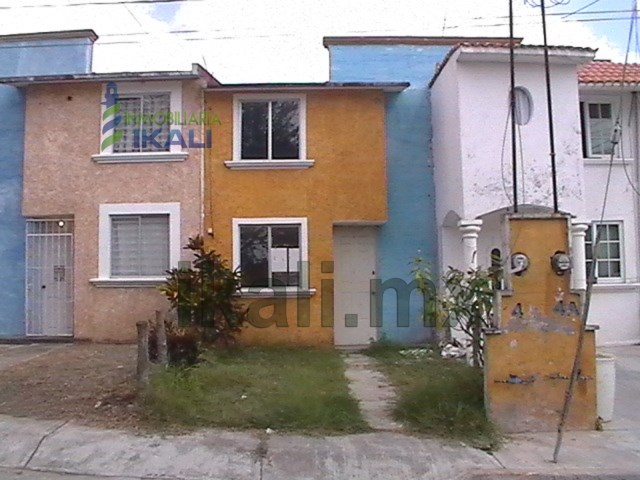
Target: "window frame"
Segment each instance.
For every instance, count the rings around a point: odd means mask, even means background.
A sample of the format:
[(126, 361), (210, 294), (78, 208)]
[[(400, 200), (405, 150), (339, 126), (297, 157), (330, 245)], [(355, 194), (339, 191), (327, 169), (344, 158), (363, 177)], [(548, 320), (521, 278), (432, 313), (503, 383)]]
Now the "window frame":
[[(617, 100), (609, 97), (590, 97), (585, 99), (583, 98), (580, 99), (581, 108), (580, 115), (581, 117), (582, 141), (584, 148), (584, 154), (586, 159), (598, 159), (609, 158), (611, 154), (594, 154), (592, 151), (592, 142), (589, 109), (589, 105), (597, 105), (606, 104), (610, 105), (611, 111), (611, 118), (612, 126), (615, 126), (615, 121), (620, 107)], [(613, 154), (614, 158), (620, 158), (620, 152), (619, 145), (615, 145)]]
[[(97, 163), (127, 163), (184, 161), (188, 155), (182, 146), (174, 143), (170, 145), (168, 151), (144, 152), (131, 152), (113, 153), (113, 144), (91, 158)], [(125, 97), (130, 96), (142, 96), (150, 94), (164, 94), (169, 93), (170, 112), (182, 112), (182, 83), (178, 81), (153, 81), (149, 82), (117, 82), (118, 95)], [(106, 134), (102, 130), (102, 116), (106, 108), (102, 101), (105, 95), (107, 83), (102, 83), (100, 118), (99, 122), (100, 134), (98, 147), (99, 151)], [(179, 128), (184, 137), (184, 132), (179, 124), (174, 127)]]
[(256, 294), (260, 296), (268, 296), (280, 293), (287, 294), (296, 294), (304, 292), (310, 292), (309, 286), (308, 255), (308, 221), (307, 217), (262, 217), (258, 218), (232, 218), (233, 268), (240, 272), (241, 261), (240, 240), (240, 226), (284, 226), (295, 225), (300, 227), (300, 257), (299, 286), (273, 287), (241, 287), (241, 294), (245, 295)]
[[(606, 220), (602, 221), (594, 221), (589, 224), (588, 231), (591, 235), (592, 252), (594, 252), (595, 241), (597, 233), (597, 226), (614, 225), (618, 227), (618, 239), (620, 255), (619, 259), (620, 265), (620, 275), (615, 277), (602, 277), (598, 276), (597, 265), (595, 278), (597, 284), (614, 283), (623, 283), (625, 280), (625, 257), (624, 226), (624, 222), (620, 220)], [(589, 276), (588, 263), (594, 264), (593, 259), (587, 258), (586, 249), (587, 240), (585, 235), (585, 262), (587, 274)], [(612, 261), (608, 258), (607, 258), (602, 260)]]
[[(228, 168), (246, 169), (277, 168), (288, 169), (310, 168), (315, 162), (307, 158), (307, 100), (305, 94), (295, 93), (256, 93), (254, 94), (237, 94), (233, 96), (233, 145), (232, 160), (224, 162)], [(241, 159), (242, 141), (242, 102), (250, 102), (290, 101), (296, 99), (299, 103), (299, 159)], [(267, 149), (271, 148), (270, 142)], [(271, 138), (270, 132), (267, 138)]]
[(137, 215), (169, 215), (169, 268), (177, 268), (181, 256), (180, 226), (180, 203), (170, 203), (100, 204), (99, 208), (98, 245), (98, 277), (90, 280), (95, 286), (105, 286), (146, 287), (155, 286), (165, 281), (166, 276), (115, 277), (111, 276), (111, 233), (112, 217), (116, 216)]

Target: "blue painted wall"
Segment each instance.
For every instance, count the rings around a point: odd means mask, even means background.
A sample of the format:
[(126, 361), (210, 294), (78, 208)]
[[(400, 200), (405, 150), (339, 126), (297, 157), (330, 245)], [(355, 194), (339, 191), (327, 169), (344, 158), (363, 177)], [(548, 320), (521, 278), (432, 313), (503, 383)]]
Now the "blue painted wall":
[(0, 289), (0, 336), (24, 336), (25, 248), (25, 222), (21, 214), (24, 123), (24, 99), (22, 94), (17, 88), (0, 84), (0, 143), (2, 150), (0, 158), (0, 275), (2, 279)]
[[(383, 281), (398, 278), (410, 283), (411, 259), (420, 254), (437, 270), (437, 236), (435, 210), (435, 192), (431, 151), (431, 122), (428, 84), (437, 66), (452, 47), (446, 46), (387, 45), (338, 45), (329, 47), (331, 60), (330, 77), (332, 81), (410, 82), (412, 86), (400, 93), (388, 94), (386, 111), (388, 198), (388, 222), (381, 227), (378, 245), (378, 277)], [(385, 339), (405, 343), (418, 343), (431, 337), (432, 330), (424, 327), (421, 318), (421, 301), (419, 295), (412, 294), (408, 319), (406, 313), (399, 318), (394, 291), (387, 290), (383, 296), (382, 315), (382, 329)]]
[[(17, 337), (25, 335), (25, 220), (22, 215), (23, 163), (25, 116), (25, 99), (22, 91), (12, 86), (0, 84), (0, 147), (0, 224), (0, 337)], [(57, 74), (86, 73), (90, 72), (91, 66), (92, 44), (89, 39), (60, 39), (50, 38), (46, 40), (12, 41), (0, 41), (0, 77), (14, 77)]]
[(81, 38), (75, 39), (53, 39), (44, 40), (12, 41), (4, 41), (0, 43), (0, 77), (27, 76), (62, 74), (87, 73), (91, 71), (92, 49), (93, 43), (88, 39)]

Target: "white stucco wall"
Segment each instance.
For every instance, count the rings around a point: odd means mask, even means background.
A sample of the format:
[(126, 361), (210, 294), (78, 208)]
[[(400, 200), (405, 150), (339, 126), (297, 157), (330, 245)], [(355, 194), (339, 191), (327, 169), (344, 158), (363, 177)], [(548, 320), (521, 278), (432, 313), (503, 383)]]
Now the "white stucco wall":
[[(505, 131), (509, 106), (509, 63), (459, 62), (458, 72), (461, 112), (460, 129), (464, 187), (464, 217), (471, 218), (512, 204), (511, 142), (510, 127)], [(555, 124), (555, 137), (559, 208), (577, 215), (583, 213), (583, 186), (578, 92), (575, 65), (555, 65), (551, 68), (551, 76)], [(516, 85), (528, 88), (533, 101), (533, 115), (529, 124), (519, 127), (522, 145), (522, 160), (518, 160), (519, 203), (553, 207), (544, 70), (542, 63), (517, 63), (516, 68)]]
[[(627, 177), (635, 182), (633, 151), (633, 143), (638, 134), (633, 129), (633, 122), (629, 122), (631, 94), (625, 92), (622, 96), (622, 111), (621, 124), (623, 128), (622, 140), (623, 148), (619, 152), (623, 152), (627, 161), (626, 166), (627, 174), (618, 152), (612, 165), (611, 179), (604, 217), (605, 221), (613, 221), (622, 222), (623, 256), (623, 280), (610, 280), (600, 279), (594, 289), (589, 322), (601, 326), (596, 338), (599, 344), (640, 343), (640, 271), (638, 265), (638, 227), (636, 205), (636, 195)], [(599, 221), (602, 211), (605, 187), (609, 170), (609, 158), (584, 158), (585, 191), (585, 218), (591, 221)], [(620, 104), (621, 95), (618, 89), (608, 90), (585, 88), (580, 91), (580, 100), (585, 102), (612, 103), (614, 107), (614, 118), (616, 106)]]

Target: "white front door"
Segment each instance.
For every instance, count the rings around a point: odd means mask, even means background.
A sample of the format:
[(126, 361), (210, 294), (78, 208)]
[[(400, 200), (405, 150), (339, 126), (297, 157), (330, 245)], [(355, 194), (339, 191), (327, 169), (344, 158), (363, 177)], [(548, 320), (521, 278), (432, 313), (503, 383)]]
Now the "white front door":
[(32, 336), (71, 336), (73, 332), (73, 220), (34, 220), (27, 220), (26, 250), (26, 334)]
[(372, 304), (374, 304), (371, 289), (371, 280), (376, 277), (376, 247), (377, 229), (373, 227), (335, 227), (333, 231), (334, 247), (334, 344), (338, 346), (360, 346), (367, 345), (378, 338), (378, 328), (372, 325)]

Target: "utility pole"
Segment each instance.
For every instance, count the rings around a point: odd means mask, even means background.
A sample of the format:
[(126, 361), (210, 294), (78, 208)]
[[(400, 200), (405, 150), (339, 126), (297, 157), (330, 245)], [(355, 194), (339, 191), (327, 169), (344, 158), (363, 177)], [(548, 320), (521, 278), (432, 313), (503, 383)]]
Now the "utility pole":
[(509, 35), (510, 57), (510, 107), (511, 129), (511, 144), (512, 166), (512, 178), (513, 200), (513, 205), (514, 213), (518, 213), (518, 197), (517, 174), (517, 155), (516, 132), (516, 109), (515, 86), (515, 63), (514, 40), (513, 0), (509, 0)]
[(557, 177), (556, 168), (556, 157), (554, 132), (552, 94), (550, 74), (549, 55), (549, 50), (547, 38), (545, 0), (540, 0), (540, 4), (542, 20), (544, 52), (544, 59), (546, 86), (549, 136), (550, 155), (552, 179), (553, 203), (553, 209), (556, 214), (558, 211)]

